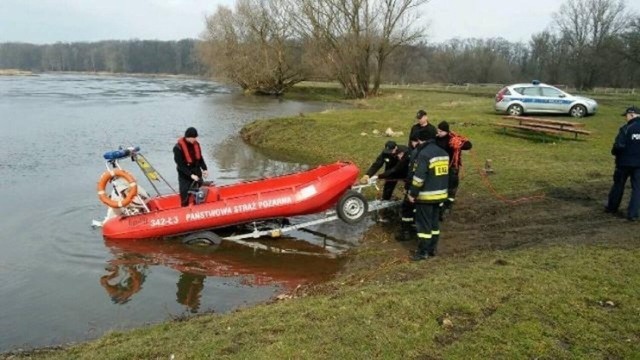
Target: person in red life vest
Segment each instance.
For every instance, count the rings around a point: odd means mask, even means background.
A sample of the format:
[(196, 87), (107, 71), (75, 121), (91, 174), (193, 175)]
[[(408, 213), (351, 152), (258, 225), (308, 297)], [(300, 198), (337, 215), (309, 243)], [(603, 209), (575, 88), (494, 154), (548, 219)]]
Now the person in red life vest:
[(450, 160), (449, 169), (448, 198), (442, 203), (440, 210), (440, 221), (443, 221), (444, 215), (452, 209), (452, 208), (459, 185), (459, 173), (462, 165), (461, 160), (461, 156), (462, 150), (470, 150), (472, 147), (472, 143), (466, 138), (460, 135), (450, 131), (450, 126), (447, 121), (443, 121), (438, 124), (437, 133), (436, 144), (447, 152)]
[(201, 182), (203, 178), (208, 178), (207, 166), (202, 156), (201, 147), (197, 140), (198, 135), (197, 130), (193, 127), (189, 127), (185, 132), (184, 137), (179, 138), (177, 143), (173, 149), (175, 162), (177, 167), (179, 184), (179, 189), (181, 201), (181, 206), (188, 206), (189, 202), (189, 190), (194, 182)]

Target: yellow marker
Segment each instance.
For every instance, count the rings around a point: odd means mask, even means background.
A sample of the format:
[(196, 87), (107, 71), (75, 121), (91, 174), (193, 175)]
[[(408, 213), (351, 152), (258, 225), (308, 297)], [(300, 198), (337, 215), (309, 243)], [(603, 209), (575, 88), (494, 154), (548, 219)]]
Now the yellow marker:
[(142, 155), (138, 154), (136, 157), (136, 161), (139, 166), (147, 176), (150, 180), (154, 180), (158, 181), (159, 179), (159, 175), (155, 170), (146, 160)]

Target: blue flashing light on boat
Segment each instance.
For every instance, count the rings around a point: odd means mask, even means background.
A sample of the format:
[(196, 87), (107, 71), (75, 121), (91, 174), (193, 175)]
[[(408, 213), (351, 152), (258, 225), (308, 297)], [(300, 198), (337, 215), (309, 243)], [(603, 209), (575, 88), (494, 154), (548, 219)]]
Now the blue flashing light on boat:
[(104, 153), (103, 157), (107, 160), (116, 160), (128, 157), (140, 151), (140, 147), (128, 147), (130, 148), (115, 150)]

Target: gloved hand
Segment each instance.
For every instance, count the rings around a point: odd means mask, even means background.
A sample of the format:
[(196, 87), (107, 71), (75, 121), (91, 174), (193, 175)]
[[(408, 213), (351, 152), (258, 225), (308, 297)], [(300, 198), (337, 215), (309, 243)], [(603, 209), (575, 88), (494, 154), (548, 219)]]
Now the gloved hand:
[(378, 180), (378, 176), (376, 175), (373, 176), (368, 180), (372, 183), (376, 182)]
[(360, 179), (360, 183), (363, 184), (368, 184), (369, 180), (369, 176), (367, 175), (365, 175)]

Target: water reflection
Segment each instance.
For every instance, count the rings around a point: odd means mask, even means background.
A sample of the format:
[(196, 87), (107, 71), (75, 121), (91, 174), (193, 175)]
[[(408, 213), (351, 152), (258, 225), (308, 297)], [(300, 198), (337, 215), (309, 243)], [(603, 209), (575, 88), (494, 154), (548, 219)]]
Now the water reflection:
[[(239, 286), (275, 286), (283, 290), (292, 289), (301, 284), (318, 282), (327, 280), (338, 270), (344, 260), (340, 258), (336, 259), (289, 254), (276, 254), (265, 252), (257, 252), (251, 249), (231, 243), (225, 242), (217, 246), (190, 246), (182, 244), (178, 239), (153, 239), (155, 240), (119, 241), (104, 240), (113, 256), (105, 268), (106, 272), (100, 279), (100, 283), (114, 304), (124, 305), (144, 289), (143, 284), (148, 278), (153, 266), (165, 266), (176, 270), (179, 274), (176, 280), (176, 302), (185, 306), (188, 312), (197, 313), (201, 306), (201, 294), (209, 278), (217, 280), (223, 279), (227, 283), (233, 283)], [(292, 241), (300, 246), (307, 247), (312, 246), (304, 242)], [(291, 247), (292, 240), (279, 240)]]
[(308, 165), (292, 162), (283, 162), (274, 160), (267, 157), (264, 154), (257, 152), (251, 147), (243, 143), (243, 140), (238, 136), (232, 136), (215, 146), (215, 150), (212, 155), (219, 170), (218, 174), (213, 175), (220, 179), (254, 179), (269, 176), (275, 176), (289, 174), (300, 171), (309, 169)]
[(148, 268), (145, 264), (123, 264), (121, 265), (111, 265), (106, 268), (107, 274), (102, 276), (100, 279), (100, 283), (106, 291), (114, 304), (127, 304), (133, 295), (141, 290), (143, 282), (145, 281)]
[(204, 287), (204, 281), (207, 276), (191, 273), (181, 273), (177, 285), (177, 302), (186, 306), (190, 313), (197, 313), (200, 306), (200, 299), (202, 290)]

